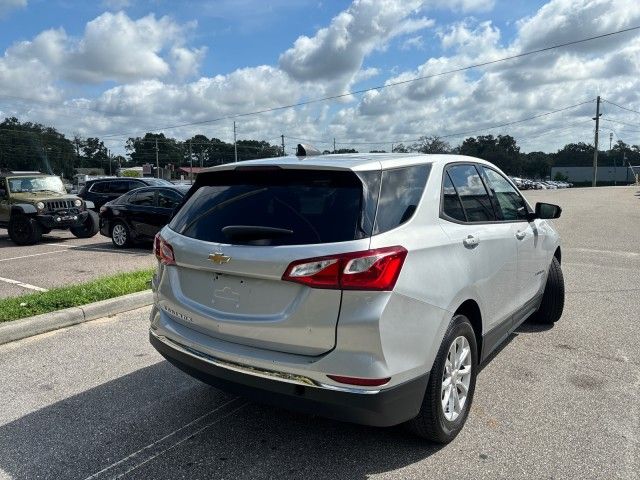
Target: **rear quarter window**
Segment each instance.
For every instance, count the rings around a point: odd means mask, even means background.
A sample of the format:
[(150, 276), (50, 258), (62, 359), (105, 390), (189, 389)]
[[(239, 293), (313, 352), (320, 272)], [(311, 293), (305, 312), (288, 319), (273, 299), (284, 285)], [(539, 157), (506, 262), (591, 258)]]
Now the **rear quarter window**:
[(431, 167), (430, 163), (382, 171), (381, 187), (375, 224), (373, 234), (383, 233), (399, 226), (411, 219), (421, 199)]

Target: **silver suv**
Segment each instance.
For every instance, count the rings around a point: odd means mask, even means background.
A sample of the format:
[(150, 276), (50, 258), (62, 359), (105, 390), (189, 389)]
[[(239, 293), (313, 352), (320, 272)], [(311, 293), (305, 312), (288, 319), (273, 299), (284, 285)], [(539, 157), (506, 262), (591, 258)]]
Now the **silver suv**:
[(154, 278), (155, 304), (151, 314), (150, 340), (154, 347), (174, 365), (193, 376), (222, 389), (260, 401), (338, 419), (376, 426), (389, 426), (407, 422), (417, 434), (436, 442), (449, 442), (461, 430), (470, 408), (479, 364), (526, 319), (533, 315), (541, 322), (556, 322), (563, 311), (564, 294), (559, 236), (547, 219), (560, 216), (559, 206), (538, 203), (533, 210), (508, 178), (492, 164), (475, 158), (451, 155), (400, 155), (372, 154), (277, 158), (224, 165), (202, 172), (176, 215), (154, 240), (159, 267)]

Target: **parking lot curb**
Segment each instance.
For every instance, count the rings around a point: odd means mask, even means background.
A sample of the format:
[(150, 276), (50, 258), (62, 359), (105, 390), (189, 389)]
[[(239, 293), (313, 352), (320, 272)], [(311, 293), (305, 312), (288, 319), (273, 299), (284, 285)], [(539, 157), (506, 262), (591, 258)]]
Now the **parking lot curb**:
[(153, 293), (150, 289), (140, 292), (134, 293), (85, 305), (47, 313), (0, 324), (0, 345), (25, 338), (85, 322), (150, 305), (153, 301)]

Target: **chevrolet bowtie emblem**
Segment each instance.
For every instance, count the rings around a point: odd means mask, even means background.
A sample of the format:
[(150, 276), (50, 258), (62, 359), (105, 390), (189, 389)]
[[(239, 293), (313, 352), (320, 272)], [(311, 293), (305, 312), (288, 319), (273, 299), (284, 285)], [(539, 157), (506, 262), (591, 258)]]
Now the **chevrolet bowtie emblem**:
[(231, 260), (231, 257), (227, 256), (222, 253), (218, 252), (216, 252), (209, 255), (208, 259), (214, 263), (218, 264), (222, 264), (227, 263)]

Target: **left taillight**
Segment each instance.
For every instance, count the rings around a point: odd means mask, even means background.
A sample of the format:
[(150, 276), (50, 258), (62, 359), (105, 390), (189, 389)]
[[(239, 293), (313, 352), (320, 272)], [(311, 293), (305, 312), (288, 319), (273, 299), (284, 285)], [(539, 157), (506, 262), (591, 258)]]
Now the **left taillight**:
[(168, 265), (176, 265), (174, 252), (172, 246), (165, 240), (164, 240), (160, 234), (156, 234), (154, 241), (154, 252), (156, 257), (161, 264)]
[(281, 280), (299, 283), (314, 288), (329, 289), (385, 291), (393, 289), (398, 278), (408, 251), (402, 245), (383, 248), (300, 260), (292, 262), (287, 268)]

